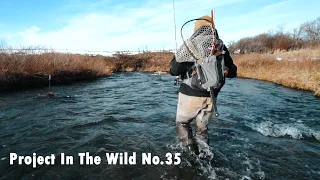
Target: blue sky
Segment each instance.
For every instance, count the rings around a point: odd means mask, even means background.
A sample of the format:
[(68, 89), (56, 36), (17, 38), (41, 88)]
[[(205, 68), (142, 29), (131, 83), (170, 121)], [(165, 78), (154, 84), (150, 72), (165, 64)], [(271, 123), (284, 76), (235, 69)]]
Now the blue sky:
[[(173, 5), (172, 0), (148, 0), (115, 1), (107, 0), (57, 0), (53, 1), (35, 0), (0, 0), (0, 41), (12, 47), (39, 46), (56, 49), (81, 50), (95, 51), (140, 50), (146, 49), (150, 50), (175, 49), (175, 38)], [(303, 2), (299, 0), (197, 0), (175, 0), (178, 47), (181, 43), (180, 34), (180, 28), (183, 23), (191, 19), (210, 14), (212, 8), (215, 12), (215, 22), (220, 36), (226, 43), (245, 37), (252, 36), (275, 29), (282, 25), (287, 32), (305, 22), (314, 20), (320, 16), (320, 0), (311, 0)]]

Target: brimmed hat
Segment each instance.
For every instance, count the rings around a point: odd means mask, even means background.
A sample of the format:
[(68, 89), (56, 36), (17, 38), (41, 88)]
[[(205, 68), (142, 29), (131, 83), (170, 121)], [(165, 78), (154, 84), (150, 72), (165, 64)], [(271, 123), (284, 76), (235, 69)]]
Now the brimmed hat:
[(198, 20), (195, 22), (194, 31), (194, 32), (196, 31), (203, 26), (211, 26), (212, 24), (212, 18), (208, 16), (203, 16), (198, 19), (206, 19), (204, 20)]

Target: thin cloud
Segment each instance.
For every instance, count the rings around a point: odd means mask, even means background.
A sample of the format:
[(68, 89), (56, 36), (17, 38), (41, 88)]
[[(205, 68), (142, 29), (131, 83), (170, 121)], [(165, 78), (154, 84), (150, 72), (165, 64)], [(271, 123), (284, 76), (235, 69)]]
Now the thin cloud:
[[(12, 33), (6, 33), (5, 37), (13, 42), (27, 46), (32, 45), (36, 46), (38, 45), (56, 49), (86, 50), (95, 51), (140, 50), (147, 49), (151, 50), (158, 49), (175, 49), (175, 33), (177, 34), (178, 45), (181, 45), (180, 33), (180, 29), (183, 23), (191, 19), (210, 14), (210, 10), (224, 8), (233, 5), (240, 5), (245, 6), (250, 1), (242, 0), (229, 0), (223, 1), (213, 0), (197, 0), (191, 1), (175, 0), (176, 18), (177, 33), (174, 27), (173, 4), (173, 0), (155, 1), (147, 1), (138, 5), (130, 3), (117, 3), (107, 0), (101, 0), (93, 3), (81, 0), (69, 0), (69, 4), (67, 4), (62, 8), (78, 9), (78, 11), (66, 15), (63, 21), (63, 25), (53, 30), (48, 31), (43, 27), (33, 24), (26, 28), (20, 32)], [(271, 4), (241, 15), (230, 12), (222, 11), (228, 13), (226, 16), (218, 15), (219, 19), (216, 23), (220, 35), (225, 42), (255, 35), (259, 33), (265, 32), (286, 21), (292, 17), (291, 9), (284, 8), (297, 2), (294, 0), (288, 0)], [(296, 21), (287, 24), (291, 27)]]
[(133, 8), (122, 10), (122, 12), (117, 14), (107, 13), (94, 13), (78, 15), (69, 19), (68, 24), (64, 27), (56, 31), (48, 32), (40, 32), (40, 28), (32, 27), (28, 28), (24, 31), (19, 33), (21, 37), (23, 44), (48, 46), (54, 48), (80, 49), (97, 50), (132, 50), (141, 49), (147, 46), (157, 48), (162, 48), (168, 44), (173, 34), (172, 28), (165, 28), (173, 21), (171, 16), (167, 14), (168, 10), (168, 4), (161, 4), (161, 6)]
[(290, 0), (286, 0), (288, 1), (283, 1), (267, 5), (257, 9), (254, 11), (231, 18), (225, 19), (224, 23), (221, 27), (220, 33), (221, 37), (225, 39), (226, 42), (235, 41), (233, 40), (238, 40), (244, 37), (254, 36), (261, 33), (265, 33), (277, 28), (277, 26), (285, 24), (289, 29), (294, 27), (298, 25), (296, 22), (284, 23), (294, 16), (286, 9), (284, 7), (295, 2)]
[[(154, 49), (171, 49), (175, 48), (174, 38), (173, 5), (171, 0), (164, 1), (161, 3), (154, 1), (148, 1), (142, 6), (136, 7), (132, 7), (125, 3), (109, 7), (110, 11), (103, 12), (98, 9), (94, 12), (91, 10), (104, 6), (110, 6), (110, 1), (101, 1), (90, 3), (74, 0), (69, 3), (71, 4), (64, 6), (69, 8), (74, 7), (85, 7), (85, 13), (76, 15), (66, 20), (66, 25), (54, 31), (45, 32), (41, 31), (41, 27), (33, 26), (27, 28), (23, 31), (18, 33), (17, 37), (19, 44), (36, 46), (38, 45), (52, 48), (69, 49), (106, 50), (110, 51), (121, 50)], [(210, 13), (210, 8), (207, 4), (213, 4), (211, 8), (242, 1), (240, 0), (215, 1), (205, 0), (191, 1), (187, 2), (180, 0), (175, 0), (176, 5), (177, 25), (178, 29), (186, 20), (200, 16), (205, 12)], [(190, 12), (186, 13), (189, 8)]]

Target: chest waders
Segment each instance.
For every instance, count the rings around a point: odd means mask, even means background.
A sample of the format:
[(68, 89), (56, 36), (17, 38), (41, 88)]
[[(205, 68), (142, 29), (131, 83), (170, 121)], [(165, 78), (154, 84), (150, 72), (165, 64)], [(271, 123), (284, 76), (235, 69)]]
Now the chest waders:
[[(187, 79), (183, 80), (184, 83), (196, 90), (206, 91), (210, 93), (210, 97), (199, 97), (189, 96), (179, 93), (179, 102), (178, 104), (176, 121), (179, 138), (182, 143), (195, 151), (198, 147), (195, 143), (190, 123), (194, 118), (195, 120), (196, 139), (200, 139), (208, 145), (208, 126), (209, 120), (212, 115), (219, 116), (217, 108), (217, 96), (214, 95), (221, 89), (224, 84), (225, 77), (224, 70), (225, 67), (224, 60), (223, 42), (219, 38), (214, 26), (213, 15), (213, 11), (210, 12), (212, 17), (204, 16), (203, 18), (188, 20), (181, 28), (181, 36), (184, 44), (175, 52), (176, 62), (194, 62), (194, 65), (191, 70), (187, 72)], [(182, 31), (184, 26), (191, 21), (196, 21), (193, 35), (189, 39), (184, 40)]]

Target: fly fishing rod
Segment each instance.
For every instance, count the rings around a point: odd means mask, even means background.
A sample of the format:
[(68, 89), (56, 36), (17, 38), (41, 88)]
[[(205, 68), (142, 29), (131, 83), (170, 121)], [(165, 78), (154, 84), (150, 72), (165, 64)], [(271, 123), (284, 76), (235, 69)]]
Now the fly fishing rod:
[[(175, 54), (178, 48), (177, 44), (177, 40), (176, 25), (176, 21), (175, 6), (175, 2), (176, 1), (172, 0), (173, 5), (173, 9), (174, 23), (174, 30), (175, 34), (174, 32), (175, 38)], [(182, 81), (181, 76), (176, 76), (175, 80), (174, 81), (174, 85), (178, 86), (181, 85)]]

